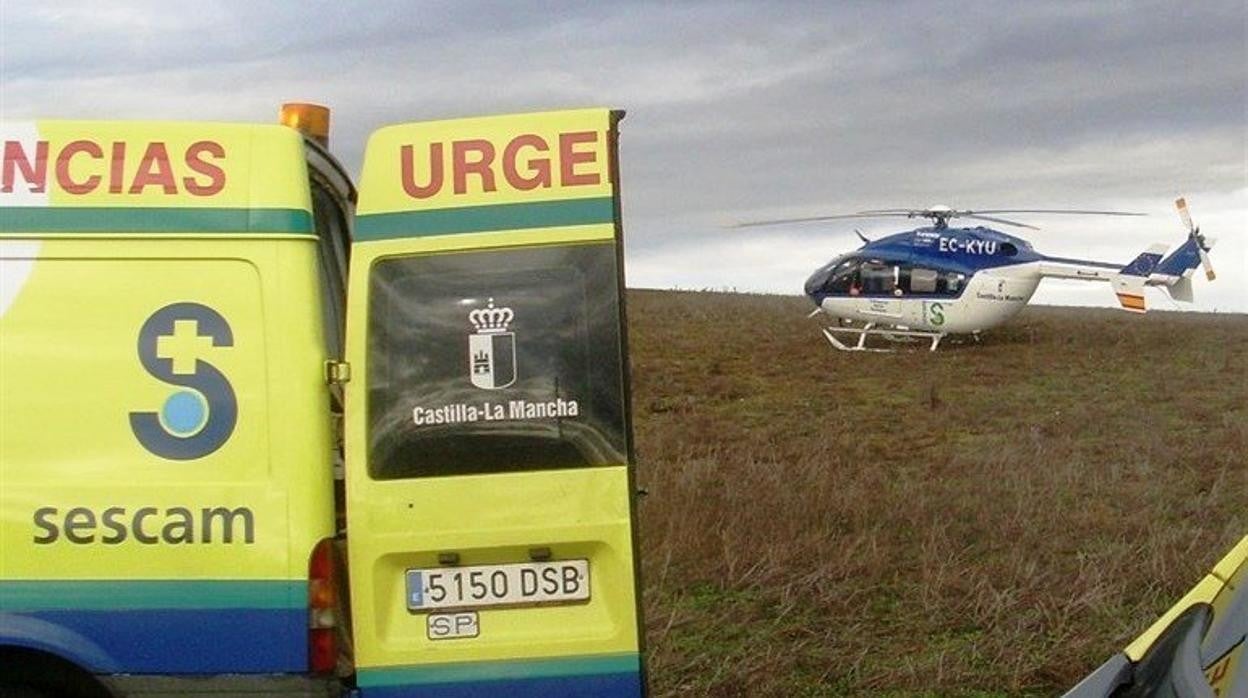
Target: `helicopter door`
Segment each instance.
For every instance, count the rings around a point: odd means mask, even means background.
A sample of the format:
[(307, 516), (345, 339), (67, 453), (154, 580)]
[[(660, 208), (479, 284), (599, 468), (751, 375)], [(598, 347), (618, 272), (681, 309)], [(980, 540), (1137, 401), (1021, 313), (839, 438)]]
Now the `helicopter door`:
[(939, 298), (932, 299), (938, 291), (940, 280), (940, 272), (934, 269), (914, 266), (902, 269), (901, 274), (903, 297), (915, 301), (903, 304), (904, 323), (913, 329), (933, 329), (943, 324), (942, 307)]
[(859, 311), (866, 315), (876, 317), (885, 322), (896, 322), (902, 318), (902, 305), (899, 295), (901, 291), (900, 266), (891, 263), (875, 260), (864, 262), (861, 267), (862, 295), (859, 301)]

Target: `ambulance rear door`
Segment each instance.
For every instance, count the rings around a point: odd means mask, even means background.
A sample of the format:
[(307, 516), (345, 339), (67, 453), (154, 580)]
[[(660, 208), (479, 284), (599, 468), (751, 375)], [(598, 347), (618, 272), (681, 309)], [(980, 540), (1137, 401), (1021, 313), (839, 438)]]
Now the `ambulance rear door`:
[(619, 112), (599, 109), (408, 124), (381, 129), (369, 141), (360, 190), (348, 288), (346, 415), (347, 524), (357, 680), (364, 695), (638, 696), (645, 690), (642, 664), (619, 206), (615, 158)]

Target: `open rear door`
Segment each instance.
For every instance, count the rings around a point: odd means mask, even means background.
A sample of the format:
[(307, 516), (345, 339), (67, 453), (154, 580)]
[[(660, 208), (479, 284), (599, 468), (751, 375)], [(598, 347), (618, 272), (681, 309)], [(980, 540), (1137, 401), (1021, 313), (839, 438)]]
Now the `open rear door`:
[(623, 305), (620, 210), (616, 184), (616, 125), (623, 113), (599, 109), (408, 124), (380, 129), (369, 141), (362, 178), (349, 280), (346, 407), (347, 530), (357, 678), (365, 698), (382, 695), (637, 696), (644, 692), (639, 623), (632, 453)]

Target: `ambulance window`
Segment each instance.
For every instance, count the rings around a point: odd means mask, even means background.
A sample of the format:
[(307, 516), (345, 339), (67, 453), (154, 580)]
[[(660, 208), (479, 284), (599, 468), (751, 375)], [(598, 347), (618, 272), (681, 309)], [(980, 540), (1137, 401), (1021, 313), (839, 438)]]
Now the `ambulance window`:
[(322, 297), (322, 318), (328, 355), (335, 358), (341, 358), (345, 325), (345, 282), (347, 270), (347, 230), (343, 211), (336, 197), (324, 186), (312, 179), (312, 193), (313, 211), (318, 242), (318, 263)]
[(612, 243), (385, 258), (370, 271), (367, 350), (368, 472), (375, 479), (395, 479), (627, 464), (627, 438), (616, 248)]

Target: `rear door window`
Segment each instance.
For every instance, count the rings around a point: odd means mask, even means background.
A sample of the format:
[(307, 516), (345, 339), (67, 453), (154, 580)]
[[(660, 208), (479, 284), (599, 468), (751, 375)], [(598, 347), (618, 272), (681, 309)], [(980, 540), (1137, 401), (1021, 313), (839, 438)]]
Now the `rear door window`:
[(626, 462), (626, 414), (621, 363), (620, 311), (616, 289), (616, 245), (584, 244), (388, 258), (374, 264), (369, 281), (368, 375), (369, 473), (376, 480), (622, 464)]

